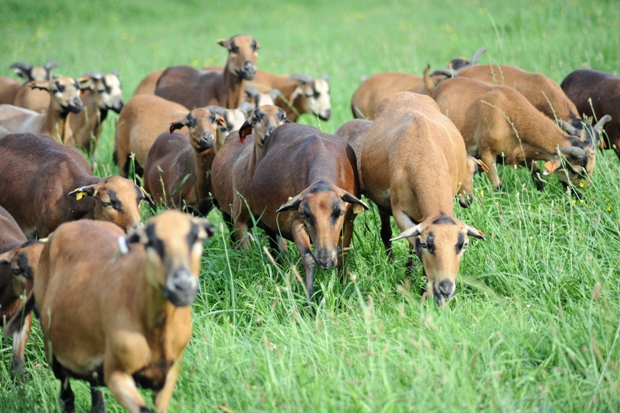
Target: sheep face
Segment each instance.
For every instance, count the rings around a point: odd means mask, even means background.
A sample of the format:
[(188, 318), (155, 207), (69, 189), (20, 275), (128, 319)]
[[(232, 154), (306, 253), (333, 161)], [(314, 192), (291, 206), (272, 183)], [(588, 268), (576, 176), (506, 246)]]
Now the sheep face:
[(15, 297), (19, 297), (32, 289), (34, 275), (34, 271), (37, 267), (39, 259), (44, 243), (37, 241), (29, 241), (12, 250), (0, 255), (0, 270), (5, 266), (9, 267), (12, 274), (11, 282), (12, 292)]
[(96, 201), (94, 207), (94, 219), (99, 220), (112, 222), (127, 231), (135, 228), (140, 225), (140, 210), (139, 206), (143, 198), (143, 191), (136, 185), (131, 180), (117, 176), (113, 176), (102, 179), (99, 183), (81, 187), (68, 194), (73, 197), (79, 202), (85, 202), (80, 200), (85, 197), (93, 197)]
[(302, 79), (296, 79), (299, 85), (293, 94), (291, 100), (294, 101), (298, 94), (302, 100), (302, 106), (305, 112), (310, 113), (318, 117), (322, 120), (326, 121), (331, 118), (331, 105), (329, 84), (327, 76), (325, 74), (324, 77), (319, 79), (313, 79), (310, 81), (305, 81)]
[(429, 284), (428, 293), (435, 296), (436, 305), (442, 305), (448, 301), (456, 294), (456, 280), (462, 256), (468, 244), (468, 236), (484, 239), (483, 234), (475, 228), (468, 226), (449, 216), (443, 215), (427, 219), (421, 223), (405, 231), (392, 240), (408, 238), (416, 253), (423, 264), (424, 271)]
[(318, 181), (280, 207), (277, 212), (292, 210), (296, 212), (294, 219), (302, 221), (314, 246), (313, 256), (316, 263), (323, 269), (329, 269), (336, 265), (338, 257), (338, 243), (346, 215), (350, 220), (354, 204), (365, 210), (369, 209), (362, 201), (348, 192), (324, 181)]
[(226, 66), (230, 73), (244, 80), (253, 80), (256, 74), (256, 60), (258, 55), (259, 43), (249, 35), (236, 35), (227, 40), (220, 40), (218, 44), (228, 49), (229, 54)]
[(145, 227), (138, 229), (126, 238), (126, 243), (139, 242), (145, 247), (147, 255), (146, 271), (148, 279), (160, 288), (165, 298), (176, 306), (187, 306), (194, 302), (197, 294), (198, 286), (197, 280), (199, 273), (204, 240), (213, 234), (214, 228), (212, 224), (206, 220), (193, 217), (175, 210), (168, 210), (152, 218)]
[(218, 128), (226, 125), (226, 121), (218, 114), (206, 108), (196, 108), (189, 113), (186, 117), (179, 121), (173, 122), (170, 127), (170, 133), (185, 126), (188, 127), (190, 134), (190, 142), (193, 148), (198, 152), (202, 152), (210, 149), (214, 146), (216, 133)]
[(104, 110), (111, 110), (119, 114), (123, 106), (122, 91), (120, 80), (116, 74), (107, 74), (97, 81), (93, 80), (91, 87), (92, 90), (96, 90), (99, 94), (98, 105), (99, 109)]
[(251, 116), (242, 126), (239, 130), (240, 141), (243, 142), (246, 136), (253, 133), (256, 146), (261, 147), (263, 146), (266, 140), (278, 126), (284, 123), (291, 123), (287, 120), (285, 111), (275, 105), (264, 105), (254, 110)]
[(66, 113), (70, 112), (75, 113), (79, 113), (82, 109), (83, 105), (80, 96), (80, 83), (88, 81), (89, 77), (82, 77), (76, 80), (68, 77), (60, 77), (54, 81), (49, 81), (45, 80), (41, 81), (34, 81), (29, 83), (30, 87), (34, 89), (39, 89), (48, 91), (52, 97), (54, 104), (61, 112)]

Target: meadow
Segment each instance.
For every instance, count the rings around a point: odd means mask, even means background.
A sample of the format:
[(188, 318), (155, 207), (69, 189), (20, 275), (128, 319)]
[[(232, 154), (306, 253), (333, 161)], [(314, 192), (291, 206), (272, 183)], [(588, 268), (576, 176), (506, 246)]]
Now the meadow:
[[(169, 410), (173, 412), (338, 412), (477, 411), (620, 412), (620, 202), (620, 160), (610, 151), (599, 152), (592, 181), (578, 197), (567, 195), (555, 177), (538, 193), (527, 170), (499, 167), (505, 190), (493, 193), (486, 175), (475, 178), (476, 200), (470, 209), (455, 208), (455, 216), (487, 234), (487, 241), (473, 240), (463, 258), (455, 298), (443, 309), (421, 299), (422, 269), (417, 257), (412, 275), (406, 275), (407, 242), (395, 242), (395, 261), (387, 261), (379, 236), (377, 207), (357, 216), (346, 284), (332, 271), (316, 271), (317, 317), (306, 314), (299, 256), (292, 247), (286, 265), (275, 264), (263, 248), (266, 244), (261, 230), (254, 230), (251, 251), (233, 249), (218, 210), (207, 216), (219, 229), (205, 246), (198, 299), (193, 306), (194, 335), (184, 354), (182, 370)], [(62, 64), (55, 72), (76, 77), (88, 71), (118, 69), (127, 101), (144, 75), (170, 65), (188, 64), (198, 67), (225, 63), (226, 51), (215, 43), (238, 33), (250, 34), (261, 43), (257, 67), (278, 74), (301, 72), (317, 77), (329, 73), (333, 116), (327, 123), (306, 115), (300, 120), (331, 133), (351, 117), (350, 98), (363, 77), (382, 71), (401, 71), (420, 75), (426, 64), (439, 69), (455, 56), (470, 56), (481, 46), (489, 49), (479, 62), (508, 64), (543, 73), (559, 82), (574, 69), (587, 68), (618, 74), (620, 47), (620, 9), (615, 1), (533, 0), (510, 2), (496, 0), (396, 1), (239, 1), (68, 1), (4, 0), (0, 5), (0, 75), (11, 75), (9, 65), (17, 60), (37, 64), (53, 59)], [(11, 339), (0, 337), (0, 412), (56, 412), (59, 386), (44, 358), (41, 330), (35, 327), (26, 354), (26, 383), (18, 385), (10, 377)], [(95, 168), (101, 176), (118, 173), (111, 160), (116, 114), (107, 118)], [(90, 409), (89, 386), (74, 381), (79, 412)], [(108, 412), (123, 411), (106, 389)], [(144, 207), (145, 218), (153, 213)]]

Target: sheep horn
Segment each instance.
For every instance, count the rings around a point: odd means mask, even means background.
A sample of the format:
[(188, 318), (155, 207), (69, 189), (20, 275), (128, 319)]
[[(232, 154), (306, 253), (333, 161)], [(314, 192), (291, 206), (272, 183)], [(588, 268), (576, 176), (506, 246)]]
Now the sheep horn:
[(119, 77), (119, 73), (117, 69), (113, 69), (111, 72), (111, 74), (116, 75), (114, 76)]
[(326, 81), (329, 81), (329, 77), (327, 73), (326, 72), (322, 75), (322, 79)]
[(313, 81), (313, 78), (307, 75), (299, 73), (297, 73), (289, 76), (286, 80), (287, 81), (295, 81), (301, 84), (303, 84), (308, 83)]
[(564, 147), (560, 149), (561, 154), (569, 155), (578, 160), (582, 159), (586, 156), (586, 152), (581, 148), (574, 146), (567, 146), (569, 147)]
[(43, 67), (48, 70), (50, 70), (53, 68), (60, 66), (60, 65), (61, 64), (56, 61), (51, 60), (51, 61), (46, 62)]
[(470, 62), (465, 66), (474, 66), (478, 64), (478, 61), (483, 54), (487, 51), (487, 48), (483, 47), (483, 48), (478, 49), (474, 54)]
[(280, 90), (278, 89), (272, 89), (269, 94), (271, 98), (275, 101), (277, 98), (282, 96), (282, 94)]
[(254, 109), (250, 103), (246, 102), (242, 102), (237, 109), (238, 110), (242, 111), (244, 115), (247, 119), (248, 116), (248, 113)]
[(253, 99), (257, 98), (259, 96), (259, 92), (253, 87), (247, 84), (244, 87), (244, 92)]
[(600, 131), (607, 122), (611, 121), (612, 117), (611, 116), (607, 114), (600, 119), (599, 120), (594, 127), (594, 129), (597, 133), (600, 132)]
[(570, 135), (573, 136), (580, 136), (580, 131), (572, 125), (564, 120), (560, 119), (557, 121), (559, 126)]
[(95, 80), (100, 80), (103, 78), (103, 74), (99, 72), (96, 72), (92, 71), (94, 72), (89, 72), (84, 75), (84, 76), (88, 76), (90, 79)]
[(451, 78), (455, 76), (456, 74), (456, 72), (450, 69), (437, 69), (430, 74), (430, 76), (434, 76), (441, 75), (446, 76), (449, 78)]
[(10, 68), (15, 69), (20, 69), (25, 71), (29, 71), (32, 67), (32, 66), (26, 63), (22, 62), (14, 62), (10, 67)]

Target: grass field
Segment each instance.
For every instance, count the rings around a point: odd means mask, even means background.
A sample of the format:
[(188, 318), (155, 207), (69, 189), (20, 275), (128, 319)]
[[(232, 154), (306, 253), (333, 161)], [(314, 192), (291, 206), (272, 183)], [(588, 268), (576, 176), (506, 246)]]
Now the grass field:
[[(178, 412), (227, 411), (260, 412), (542, 411), (547, 412), (620, 411), (620, 242), (619, 161), (611, 152), (600, 152), (592, 182), (580, 199), (568, 197), (554, 177), (543, 192), (537, 192), (527, 171), (499, 167), (505, 191), (492, 193), (486, 176), (476, 176), (476, 203), (467, 211), (456, 207), (457, 218), (487, 233), (487, 242), (472, 241), (462, 261), (456, 296), (443, 310), (420, 298), (422, 268), (417, 259), (413, 278), (405, 276), (406, 241), (395, 242), (395, 262), (387, 263), (379, 235), (376, 208), (358, 216), (349, 265), (350, 280), (343, 285), (331, 270), (316, 272), (318, 315), (313, 319), (303, 311), (304, 291), (294, 267), (301, 269), (297, 252), (290, 252), (291, 265), (275, 266), (258, 243), (249, 251), (232, 250), (218, 211), (208, 216), (221, 229), (206, 245), (201, 276), (201, 290), (194, 308), (194, 335), (184, 354), (183, 368), (169, 411)], [(450, 59), (488, 47), (480, 63), (504, 63), (543, 73), (559, 82), (572, 70), (586, 67), (617, 74), (620, 51), (620, 9), (614, 1), (528, 0), (513, 2), (476, 0), (435, 2), (371, 1), (250, 2), (246, 1), (121, 2), (102, 0), (97, 2), (5, 0), (0, 4), (0, 74), (10, 75), (9, 64), (19, 60), (37, 64), (53, 59), (63, 64), (55, 72), (76, 77), (88, 71), (119, 69), (126, 100), (148, 72), (176, 64), (205, 65), (225, 63), (226, 53), (215, 41), (240, 33), (252, 34), (261, 44), (258, 67), (276, 73), (329, 74), (334, 115), (328, 123), (304, 115), (302, 121), (330, 132), (352, 117), (348, 103), (362, 76), (384, 71), (404, 71), (420, 75), (427, 62), (434, 68), (444, 67)], [(27, 382), (16, 386), (9, 377), (11, 339), (0, 338), (0, 412), (57, 412), (58, 385), (43, 356), (41, 331), (36, 327), (26, 354)], [(97, 167), (99, 175), (118, 172), (111, 161), (115, 114), (106, 121)], [(88, 386), (74, 382), (80, 412), (91, 408)], [(109, 412), (123, 411), (106, 390)], [(262, 232), (255, 230), (255, 239), (263, 240)]]

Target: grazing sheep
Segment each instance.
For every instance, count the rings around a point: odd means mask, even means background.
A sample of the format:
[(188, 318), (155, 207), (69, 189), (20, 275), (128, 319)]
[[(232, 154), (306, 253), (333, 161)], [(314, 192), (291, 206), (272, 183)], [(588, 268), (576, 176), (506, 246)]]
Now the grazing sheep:
[[(0, 319), (3, 325), (23, 308), (23, 299), (32, 289), (32, 285), (34, 274), (43, 245), (43, 243), (36, 241), (28, 241), (11, 215), (5, 209), (0, 206)], [(13, 357), (11, 370), (14, 377), (23, 379), (24, 353), (32, 323), (32, 316), (28, 315), (24, 321), (23, 328), (13, 334)]]
[[(376, 109), (380, 102), (386, 97), (392, 94), (405, 91), (409, 91), (430, 96), (434, 90), (434, 86), (442, 80), (446, 78), (447, 74), (437, 74), (429, 77), (432, 87), (429, 88), (424, 79), (428, 76), (429, 67), (424, 69), (424, 76), (422, 77), (405, 73), (393, 72), (378, 73), (369, 77), (361, 83), (352, 96), (351, 107), (354, 118), (364, 118), (370, 120), (374, 119)], [(465, 67), (477, 65), (479, 59), (487, 49), (481, 48), (475, 52), (471, 60), (462, 57), (456, 58), (449, 62), (448, 67), (454, 70)]]
[(140, 224), (140, 214), (139, 205), (143, 197), (141, 189), (130, 180), (116, 176), (101, 178), (92, 176), (88, 163), (80, 153), (71, 146), (59, 144), (47, 136), (28, 134), (13, 134), (3, 138), (0, 142), (0, 203), (14, 218), (24, 233), (31, 239), (38, 230), (39, 237), (46, 237), (64, 222), (86, 218), (110, 221), (127, 231)]
[(363, 143), (361, 168), (368, 196), (378, 205), (382, 223), (381, 236), (387, 251), (391, 250), (389, 216), (393, 216), (402, 234), (394, 239), (407, 237), (423, 265), (425, 275), (432, 286), (427, 291), (434, 295), (437, 303), (442, 304), (454, 296), (456, 289), (455, 283), (462, 255), (468, 243), (468, 236), (485, 239), (480, 231), (457, 220), (453, 215), (454, 196), (458, 195), (463, 198), (471, 196), (471, 183), (472, 177), (463, 140), (459, 132), (448, 118), (442, 115), (437, 105), (430, 97), (408, 92), (401, 92), (387, 97), (379, 104), (374, 122), (367, 132)]
[[(173, 392), (181, 367), (182, 352), (192, 336), (191, 304), (195, 301), (204, 239), (213, 234), (213, 225), (207, 221), (174, 211), (166, 211), (152, 218), (147, 225), (126, 236), (121, 229), (109, 223), (87, 220), (63, 224), (51, 235), (42, 252), (34, 283), (34, 294), (30, 294), (24, 310), (28, 313), (36, 305), (40, 312), (45, 351), (54, 376), (61, 381), (59, 403), (64, 412), (73, 412), (75, 408), (70, 378), (85, 380), (91, 385), (92, 413), (105, 411), (104, 395), (96, 386), (106, 385), (119, 404), (132, 413), (150, 412), (136, 386), (153, 389), (155, 406), (158, 412), (165, 412)], [(11, 335), (20, 325), (20, 314), (11, 320), (5, 331)]]
[(88, 81), (88, 78), (79, 78), (75, 80), (68, 77), (61, 77), (53, 81), (35, 81), (28, 83), (29, 87), (45, 90), (53, 97), (49, 102), (48, 108), (45, 114), (40, 114), (30, 110), (11, 105), (0, 105), (0, 125), (4, 127), (11, 133), (29, 132), (35, 134), (42, 134), (50, 136), (62, 144), (72, 139), (72, 134), (67, 117), (69, 113), (79, 113), (82, 109), (83, 105), (79, 96), (80, 92), (80, 83)]
[(529, 103), (525, 97), (514, 89), (506, 86), (494, 86), (484, 82), (463, 77), (457, 77), (440, 83), (433, 95), (443, 113), (451, 119), (462, 134), (469, 154), (482, 160), (490, 169), (487, 173), (494, 188), (499, 188), (500, 184), (496, 166), (496, 159), (502, 155), (506, 164), (519, 165), (524, 164), (532, 170), (533, 177), (538, 189), (542, 189), (543, 182), (536, 160), (557, 160), (560, 153), (567, 158), (566, 169), (555, 171), (558, 178), (565, 184), (578, 184), (588, 179), (594, 170), (596, 152), (592, 142), (602, 125), (600, 121), (594, 128), (585, 124), (583, 130), (577, 130), (562, 120), (563, 127), (574, 134), (568, 135), (558, 127), (555, 123)]
[[(359, 193), (355, 155), (350, 146), (341, 138), (326, 134), (313, 127), (291, 123), (279, 126), (265, 142), (252, 179), (251, 192), (248, 198), (252, 200), (250, 208), (255, 217), (260, 218), (259, 225), (265, 230), (272, 241), (279, 235), (295, 242), (302, 258), (306, 279), (307, 300), (313, 299), (315, 264), (324, 269), (329, 269), (335, 266), (340, 270), (344, 261), (352, 236), (355, 213), (369, 208), (358, 199)], [(310, 243), (314, 243), (314, 253), (310, 248)]]
[(88, 152), (91, 152), (91, 141), (93, 145), (92, 152), (96, 151), (98, 139), (103, 129), (103, 123), (107, 117), (109, 109), (119, 114), (123, 107), (122, 92), (120, 80), (117, 71), (113, 70), (110, 74), (104, 74), (97, 72), (90, 72), (85, 75), (91, 80), (89, 86), (82, 88), (80, 96), (84, 106), (83, 110), (78, 114), (69, 113), (68, 120), (73, 136), (73, 144), (78, 147)]
[[(211, 186), (211, 167), (215, 154), (214, 145), (218, 127), (225, 125), (225, 121), (220, 115), (205, 108), (197, 108), (188, 113), (184, 118), (171, 124), (168, 132), (162, 133), (155, 141), (149, 152), (144, 168), (144, 186), (146, 191), (151, 194), (155, 202), (174, 205), (178, 208), (187, 208), (189, 212), (195, 211), (205, 216), (211, 209), (213, 204), (210, 198)], [(188, 127), (190, 131), (190, 138), (182, 134), (172, 132), (183, 127)]]
[(249, 246), (246, 236), (248, 229), (251, 225), (251, 217), (246, 202), (253, 204), (250, 198), (252, 178), (264, 144), (278, 126), (284, 123), (291, 123), (287, 119), (284, 110), (272, 105), (266, 105), (255, 109), (250, 117), (237, 133), (232, 133), (226, 140), (222, 148), (218, 152), (213, 162), (212, 179), (213, 194), (226, 221), (231, 224), (235, 224), (240, 231), (237, 235), (245, 249)]
[(604, 136), (604, 144), (606, 148), (612, 148), (620, 159), (620, 78), (611, 74), (590, 70), (575, 70), (568, 75), (561, 83), (561, 87), (565, 93), (575, 104), (579, 114), (586, 116), (600, 118), (604, 115), (610, 115), (612, 119), (604, 127), (605, 132)]
[(229, 53), (226, 68), (223, 72), (199, 70), (188, 66), (168, 67), (158, 79), (155, 94), (164, 98), (181, 104), (188, 108), (202, 107), (209, 105), (216, 105), (231, 109), (237, 108), (243, 101), (245, 80), (252, 80), (256, 73), (256, 62), (259, 46), (258, 42), (250, 36), (244, 35), (236, 35), (227, 40), (221, 40), (217, 43), (228, 49)]
[[(16, 74), (24, 79), (28, 82), (35, 80), (51, 80), (51, 75), (50, 71), (55, 67), (59, 66), (59, 63), (53, 61), (49, 61), (42, 66), (32, 66), (26, 63), (20, 62), (13, 63), (10, 67), (14, 69)], [(26, 84), (8, 77), (0, 76), (0, 104), (15, 104), (15, 98), (19, 90), (26, 85)]]

